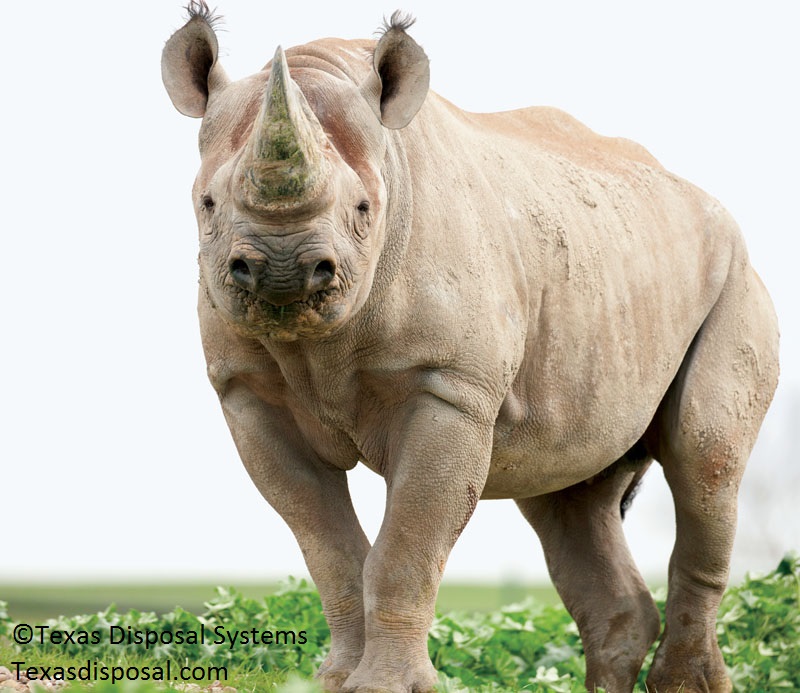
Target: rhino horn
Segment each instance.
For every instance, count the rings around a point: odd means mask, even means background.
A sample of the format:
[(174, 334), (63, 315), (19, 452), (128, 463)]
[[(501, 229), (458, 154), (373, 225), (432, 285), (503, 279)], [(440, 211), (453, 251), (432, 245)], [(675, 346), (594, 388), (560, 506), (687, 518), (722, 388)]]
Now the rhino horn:
[(268, 214), (286, 213), (291, 214), (314, 213), (330, 202), (330, 164), (324, 153), (330, 146), (323, 129), (300, 89), (290, 76), (285, 54), (279, 46), (272, 61), (271, 73), (266, 86), (264, 100), (239, 164), (239, 182), (238, 191), (241, 203), (257, 212)]

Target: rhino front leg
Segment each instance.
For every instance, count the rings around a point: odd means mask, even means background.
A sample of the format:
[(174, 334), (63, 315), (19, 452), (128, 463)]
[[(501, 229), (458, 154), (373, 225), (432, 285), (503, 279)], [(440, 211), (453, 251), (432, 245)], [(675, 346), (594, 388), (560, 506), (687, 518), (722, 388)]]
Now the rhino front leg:
[(345, 684), (345, 690), (358, 692), (407, 693), (432, 690), (438, 678), (428, 655), (427, 634), (433, 619), (438, 588), (450, 550), (474, 511), (486, 480), (491, 452), (491, 425), (479, 425), (452, 406), (432, 396), (422, 396), (398, 415), (399, 424), (390, 430), (385, 451), (387, 490), (387, 505), (381, 529), (364, 565), (364, 593), (366, 640), (364, 655), (357, 669)]
[(321, 596), (324, 612), (331, 631), (331, 649), (318, 674), (326, 691), (340, 691), (343, 683), (361, 660), (364, 646), (364, 630), (362, 570), (370, 545), (359, 523), (351, 501), (345, 472), (324, 463), (299, 435), (289, 413), (281, 408), (269, 406), (253, 395), (245, 386), (238, 384), (230, 387), (222, 398), (223, 409), (244, 465), (262, 495), (287, 523), (296, 537), (308, 568)]

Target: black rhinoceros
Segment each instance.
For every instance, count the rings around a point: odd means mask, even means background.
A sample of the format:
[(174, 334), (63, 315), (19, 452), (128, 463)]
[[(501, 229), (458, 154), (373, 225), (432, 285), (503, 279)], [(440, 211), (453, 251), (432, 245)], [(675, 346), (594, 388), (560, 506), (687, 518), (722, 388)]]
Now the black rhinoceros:
[[(738, 226), (714, 199), (664, 169), (646, 150), (628, 140), (603, 138), (560, 111), (541, 107), (494, 114), (467, 114), (430, 91), (427, 55), (407, 33), (411, 21), (395, 13), (378, 41), (321, 40), (288, 50), (251, 77), (231, 82), (220, 65), (212, 16), (204, 2), (191, 2), (189, 20), (165, 45), (162, 65), (165, 88), (181, 113), (203, 118), (199, 138), (202, 163), (193, 190), (200, 240), (199, 316), (208, 370), (244, 464), (261, 493), (291, 526), (321, 595), (333, 642), (318, 676), (329, 691), (424, 691), (437, 681), (426, 647), (438, 586), (450, 551), (480, 498), (512, 498), (539, 535), (554, 583), (579, 627), (586, 653), (587, 687), (629, 692), (660, 626), (658, 613), (626, 547), (620, 507), (652, 459), (661, 464), (675, 500), (677, 537), (671, 561), (665, 631), (648, 678), (651, 691), (730, 691), (716, 636), (715, 617), (728, 575), (739, 481), (778, 379), (778, 332), (771, 300), (751, 265)], [(386, 479), (386, 514), (374, 546), (368, 542), (351, 505), (346, 472), (360, 461)]]

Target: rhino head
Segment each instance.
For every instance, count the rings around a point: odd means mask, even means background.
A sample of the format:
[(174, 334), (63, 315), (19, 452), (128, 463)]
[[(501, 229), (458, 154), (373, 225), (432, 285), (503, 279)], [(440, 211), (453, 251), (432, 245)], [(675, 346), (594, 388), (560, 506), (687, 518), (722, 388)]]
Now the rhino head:
[(259, 74), (232, 82), (219, 64), (214, 19), (204, 2), (191, 2), (189, 22), (169, 39), (162, 54), (162, 78), (174, 106), (185, 115), (203, 118), (200, 133), (201, 166), (193, 190), (200, 237), (199, 269), (209, 305), (237, 330), (251, 337), (289, 340), (330, 335), (362, 308), (369, 297), (388, 235), (392, 137), (391, 130), (405, 127), (421, 107), (428, 89), (428, 61), (422, 49), (404, 32), (411, 22), (395, 13), (376, 46), (362, 45), (350, 55), (337, 54), (323, 44), (284, 52), (279, 46), (272, 61)]

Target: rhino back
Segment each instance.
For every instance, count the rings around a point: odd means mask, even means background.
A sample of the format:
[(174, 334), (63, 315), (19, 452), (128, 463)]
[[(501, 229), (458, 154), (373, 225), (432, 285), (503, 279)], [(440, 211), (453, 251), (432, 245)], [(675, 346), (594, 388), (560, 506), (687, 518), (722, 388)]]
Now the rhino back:
[[(586, 459), (610, 465), (641, 437), (678, 368), (695, 334), (719, 295), (733, 257), (747, 261), (738, 228), (716, 201), (665, 169), (642, 147), (626, 140), (601, 137), (567, 115), (553, 109), (535, 108), (496, 114), (468, 114), (432, 94), (419, 116), (403, 134), (413, 183), (414, 229), (405, 266), (414, 286), (429, 287), (429, 295), (447, 282), (459, 297), (456, 321), (468, 325), (479, 334), (468, 341), (477, 361), (512, 379), (496, 415), (494, 467), (505, 469), (494, 489), (491, 475), (484, 495), (507, 495), (531, 484), (530, 471), (555, 460), (563, 472), (533, 483), (538, 493), (587, 477)], [(431, 311), (430, 325), (446, 323), (433, 300), (415, 310), (418, 321)]]

